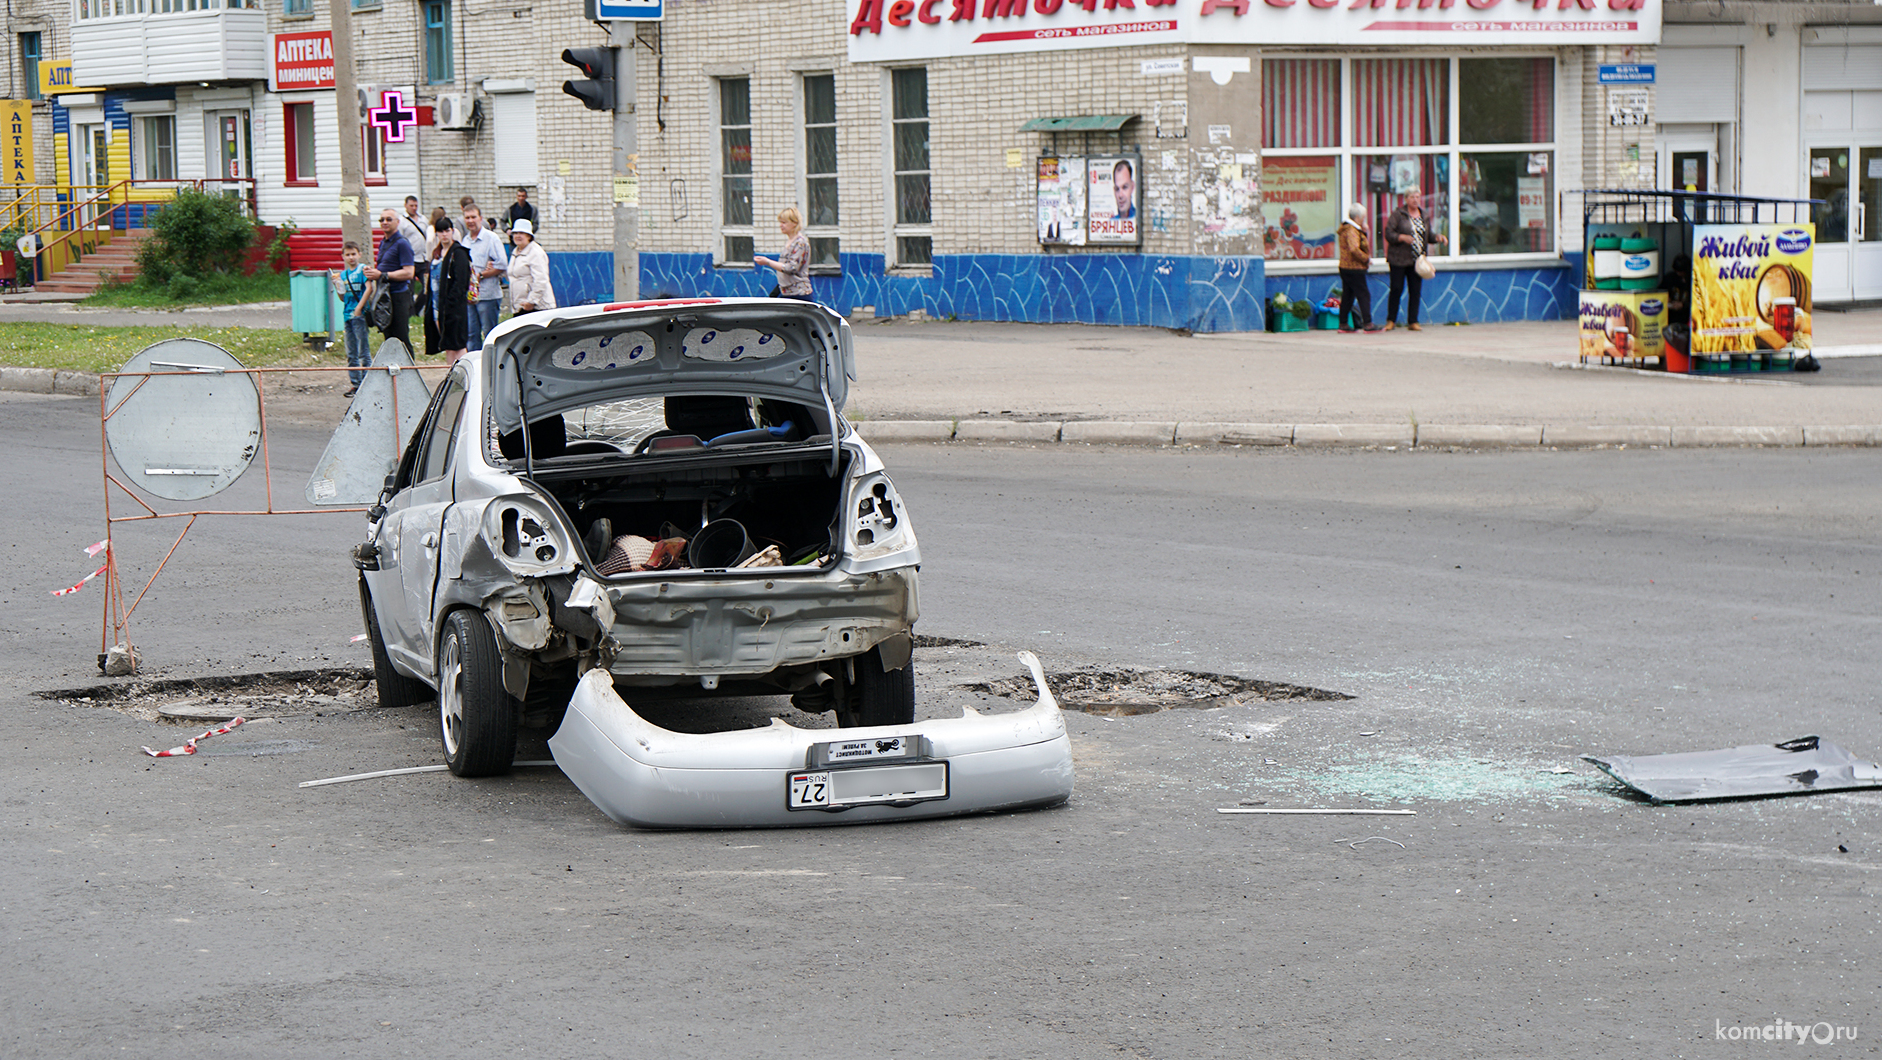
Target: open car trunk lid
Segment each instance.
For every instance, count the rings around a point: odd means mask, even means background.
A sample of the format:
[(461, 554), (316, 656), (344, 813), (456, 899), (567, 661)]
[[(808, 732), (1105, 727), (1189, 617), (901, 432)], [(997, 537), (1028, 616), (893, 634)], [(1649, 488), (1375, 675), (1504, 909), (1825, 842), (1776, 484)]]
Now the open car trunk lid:
[(746, 394), (790, 400), (826, 408), (834, 425), (855, 374), (849, 326), (842, 316), (819, 304), (791, 299), (750, 298), (676, 300), (579, 307), (531, 314), (509, 321), (495, 332), (482, 354), (492, 389), (491, 413), (498, 431), (507, 433), (539, 418), (602, 401), (677, 392)]

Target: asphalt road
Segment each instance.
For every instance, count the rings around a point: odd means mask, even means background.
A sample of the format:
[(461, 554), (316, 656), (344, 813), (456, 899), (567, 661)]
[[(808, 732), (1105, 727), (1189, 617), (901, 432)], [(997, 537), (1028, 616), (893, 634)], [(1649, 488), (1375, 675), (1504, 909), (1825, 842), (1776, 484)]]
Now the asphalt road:
[[(300, 780), (437, 761), (431, 715), (417, 708), (256, 723), (191, 759), (149, 760), (136, 748), (177, 744), (188, 732), (29, 694), (89, 682), (102, 594), (47, 595), (89, 569), (81, 548), (99, 536), (95, 402), (0, 394), (5, 545), (0, 666), (0, 923), (6, 938), (0, 1056), (902, 1056), (987, 1057), (1720, 1056), (1774, 1047), (1717, 1036), (1778, 1021), (1859, 1031), (1812, 1054), (1872, 1053), (1878, 1011), (1874, 908), (1882, 891), (1881, 792), (1658, 808), (1625, 797), (1575, 756), (1700, 749), (1820, 733), (1871, 757), (1882, 752), (1875, 646), (1882, 627), (1882, 455), (1870, 450), (1449, 453), (883, 447), (924, 542), (923, 633), (985, 643), (918, 651), (922, 712), (937, 715), (978, 700), (962, 683), (1018, 674), (1011, 650), (1033, 648), (1053, 671), (1130, 664), (1239, 675), (1339, 691), (1352, 700), (1279, 702), (1111, 719), (1071, 714), (1079, 792), (1060, 810), (894, 826), (735, 833), (645, 833), (614, 827), (552, 769), (474, 783), (433, 774), (302, 790)], [(137, 612), (133, 630), (156, 676), (365, 664), (346, 548), (356, 516), (201, 519)], [(276, 425), (276, 499), (296, 499), (322, 433)], [(1286, 818), (1216, 814), (1237, 804), (1414, 807), (1416, 818)], [(119, 538), (127, 585), (141, 586), (175, 532), (139, 525)], [(246, 479), (224, 498), (247, 505), (262, 491)]]

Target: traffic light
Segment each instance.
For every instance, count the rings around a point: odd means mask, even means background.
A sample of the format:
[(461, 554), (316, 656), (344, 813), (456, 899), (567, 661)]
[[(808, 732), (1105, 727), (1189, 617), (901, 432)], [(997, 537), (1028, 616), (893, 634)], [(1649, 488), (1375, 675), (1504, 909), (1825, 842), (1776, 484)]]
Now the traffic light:
[(608, 111), (615, 109), (616, 95), (616, 64), (615, 49), (610, 47), (565, 48), (561, 55), (562, 61), (575, 66), (581, 70), (587, 80), (563, 82), (564, 92), (579, 99), (587, 109)]

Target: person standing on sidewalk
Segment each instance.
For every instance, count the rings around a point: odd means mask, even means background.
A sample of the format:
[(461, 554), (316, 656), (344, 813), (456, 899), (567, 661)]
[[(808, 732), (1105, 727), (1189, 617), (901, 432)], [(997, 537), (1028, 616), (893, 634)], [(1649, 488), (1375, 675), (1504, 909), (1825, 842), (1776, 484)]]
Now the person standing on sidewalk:
[(755, 256), (754, 263), (774, 269), (778, 276), (778, 284), (770, 296), (812, 301), (814, 297), (809, 275), (810, 248), (808, 239), (802, 231), (801, 212), (794, 206), (790, 206), (779, 212), (777, 219), (780, 231), (787, 239), (787, 244), (779, 259)]
[(448, 364), (454, 364), (466, 352), (470, 293), (473, 289), (471, 259), (467, 250), (457, 242), (454, 220), (441, 214), (434, 223), (437, 240), (438, 262), (434, 289), (436, 294), (436, 326), (438, 333), (438, 345)]
[(1366, 211), (1362, 203), (1349, 206), (1347, 218), (1338, 229), (1339, 260), (1338, 267), (1342, 283), (1339, 330), (1344, 333), (1352, 333), (1362, 328), (1368, 332), (1378, 330), (1372, 321), (1371, 298), (1367, 277), (1372, 255), (1370, 240), (1365, 230)]
[(507, 259), (502, 242), (493, 231), (484, 226), (480, 209), (474, 203), (465, 208), (463, 218), (467, 235), (463, 246), (470, 254), (475, 293), (470, 304), (471, 313), (468, 331), (469, 350), (481, 350), (485, 335), (496, 326), (501, 308), (502, 290), (499, 280), (507, 271)]
[(343, 245), (342, 257), (343, 269), (335, 278), (341, 296), (345, 343), (349, 370), (349, 386), (343, 396), (353, 398), (365, 376), (365, 369), (371, 362), (370, 342), (363, 305), (370, 305), (370, 293), (373, 287), (360, 263), (360, 249), (357, 243), (349, 241)]
[(1390, 276), (1384, 330), (1392, 330), (1396, 325), (1401, 288), (1408, 294), (1407, 318), (1409, 330), (1420, 331), (1419, 314), (1423, 279), (1415, 270), (1417, 259), (1426, 254), (1429, 243), (1444, 244), (1448, 241), (1444, 235), (1432, 231), (1422, 209), (1419, 191), (1413, 191), (1405, 195), (1400, 207), (1391, 214), (1382, 235), (1387, 243), (1386, 258)]
[(517, 219), (513, 224), (511, 233), (515, 248), (508, 268), (514, 316), (557, 307), (550, 279), (548, 255), (534, 240), (534, 225), (526, 219)]
[(386, 339), (399, 339), (410, 351), (409, 321), (413, 308), (412, 280), (416, 273), (415, 260), (410, 244), (400, 236), (400, 214), (388, 208), (381, 215), (382, 237), (374, 265), (365, 271), (368, 279), (385, 285), (391, 301), (391, 321), (382, 333)]
[(515, 194), (515, 201), (507, 212), (509, 230), (513, 235), (518, 221), (527, 221), (530, 227), (527, 234), (533, 237), (539, 218), (537, 207), (528, 201), (528, 193), (525, 187), (517, 187)]

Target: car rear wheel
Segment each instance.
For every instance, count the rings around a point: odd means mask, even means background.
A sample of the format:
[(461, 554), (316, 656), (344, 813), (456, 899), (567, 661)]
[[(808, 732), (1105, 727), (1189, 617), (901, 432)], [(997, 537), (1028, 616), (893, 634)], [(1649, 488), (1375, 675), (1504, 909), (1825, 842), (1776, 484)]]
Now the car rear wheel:
[(854, 677), (839, 699), (837, 712), (839, 726), (850, 727), (907, 724), (913, 722), (915, 704), (912, 659), (899, 670), (884, 670), (879, 647), (853, 659)]
[(359, 580), (359, 591), (364, 621), (370, 646), (378, 701), (381, 707), (401, 707), (428, 701), (433, 698), (433, 691), (423, 681), (400, 673), (391, 664), (377, 619), (368, 585), (363, 576)]
[(515, 753), (520, 705), (503, 687), (501, 657), (487, 619), (479, 612), (463, 609), (449, 614), (438, 646), (438, 698), (443, 750), (452, 773), (465, 777), (500, 775), (510, 771)]

